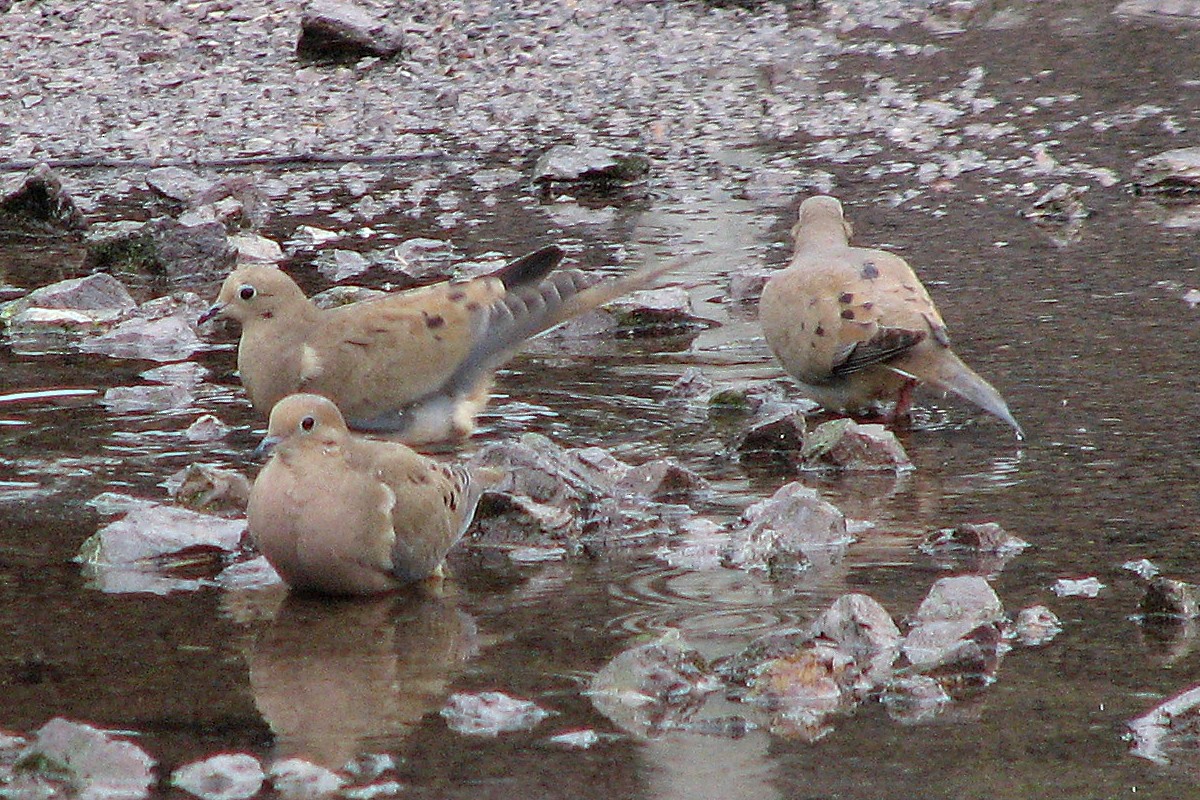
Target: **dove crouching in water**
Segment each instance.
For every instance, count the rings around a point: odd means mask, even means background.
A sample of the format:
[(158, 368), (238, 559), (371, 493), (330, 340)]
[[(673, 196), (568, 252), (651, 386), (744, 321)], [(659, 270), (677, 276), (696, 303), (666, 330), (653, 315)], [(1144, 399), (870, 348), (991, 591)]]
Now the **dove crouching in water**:
[(857, 414), (873, 413), (881, 404), (894, 403), (893, 418), (908, 413), (912, 388), (920, 382), (956, 394), (1010, 425), (1020, 439), (1024, 435), (1000, 393), (954, 354), (946, 326), (923, 285), (905, 260), (886, 251), (849, 246), (851, 231), (837, 198), (816, 195), (801, 203), (798, 221), (791, 230), (796, 244), (791, 264), (767, 281), (758, 310), (766, 341), (786, 371), (799, 382), (807, 395), (830, 411)]
[(487, 276), (464, 281), (449, 281), (329, 309), (317, 308), (288, 275), (274, 266), (243, 266), (226, 277), (215, 303), (200, 319), (231, 318), (242, 324), (237, 358), (238, 372), (255, 409), (266, 416), (281, 398), (299, 391), (327, 396), (338, 406), (351, 429), (416, 444), (453, 440), (471, 435), (476, 417), (488, 402), (495, 371), (529, 339), (575, 316), (649, 284), (676, 265), (652, 266), (595, 285), (578, 269), (554, 270), (564, 252), (554, 245), (532, 253)]
[(464, 468), (446, 465), (419, 454), (402, 444), (368, 439), (349, 432), (337, 407), (325, 397), (298, 393), (282, 400), (272, 409), (265, 446), (272, 450), (271, 458), (259, 474), (252, 489), (247, 510), (249, 532), (263, 555), (289, 585), (299, 591), (336, 595), (360, 595), (396, 589), (439, 574), (446, 554), (468, 528), (481, 492), (499, 476), (487, 472), (476, 479)]

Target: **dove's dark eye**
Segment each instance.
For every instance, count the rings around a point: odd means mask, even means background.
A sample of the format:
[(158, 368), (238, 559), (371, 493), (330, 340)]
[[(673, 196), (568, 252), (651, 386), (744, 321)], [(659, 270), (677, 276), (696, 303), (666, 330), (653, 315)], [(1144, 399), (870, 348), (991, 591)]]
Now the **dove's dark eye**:
[(252, 285), (247, 284), (240, 288), (238, 293), (240, 298), (244, 301), (248, 301), (254, 298), (256, 291)]
[(307, 416), (302, 419), (300, 423), (300, 427), (305, 431), (310, 431), (314, 428), (315, 424), (315, 420), (312, 416)]

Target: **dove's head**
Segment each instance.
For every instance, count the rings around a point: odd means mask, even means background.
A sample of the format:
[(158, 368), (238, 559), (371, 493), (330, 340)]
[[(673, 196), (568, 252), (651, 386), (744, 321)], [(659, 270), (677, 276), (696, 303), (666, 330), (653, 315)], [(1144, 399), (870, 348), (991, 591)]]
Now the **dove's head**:
[(849, 222), (845, 220), (843, 208), (841, 202), (832, 196), (818, 195), (805, 199), (800, 205), (797, 221), (792, 229), (792, 236), (799, 241), (802, 236), (821, 235), (825, 237), (843, 238), (847, 243), (852, 235), (852, 228)]
[(232, 318), (243, 324), (254, 318), (274, 318), (289, 309), (308, 302), (299, 286), (283, 271), (273, 266), (254, 265), (241, 267), (235, 270), (226, 278), (214, 303), (200, 318), (201, 323), (216, 317)]
[(268, 426), (267, 436), (260, 448), (265, 450), (277, 445), (281, 447), (295, 447), (313, 445), (324, 447), (336, 446), (348, 436), (348, 429), (341, 413), (334, 403), (325, 397), (313, 394), (292, 394), (279, 401), (271, 411)]

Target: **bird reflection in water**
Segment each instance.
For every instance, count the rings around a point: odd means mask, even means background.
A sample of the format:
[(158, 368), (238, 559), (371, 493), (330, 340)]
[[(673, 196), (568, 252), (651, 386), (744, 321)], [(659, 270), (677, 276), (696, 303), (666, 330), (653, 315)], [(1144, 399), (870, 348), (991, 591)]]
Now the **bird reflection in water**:
[[(453, 597), (414, 592), (341, 600), (259, 591), (253, 601), (255, 616), (245, 653), (255, 704), (275, 735), (275, 758), (300, 758), (337, 770), (360, 754), (394, 751), (417, 727), (425, 715), (439, 710), (446, 700), (448, 684), (479, 651), (479, 636), (473, 617), (459, 608)], [(249, 609), (243, 596), (234, 616), (244, 616)]]

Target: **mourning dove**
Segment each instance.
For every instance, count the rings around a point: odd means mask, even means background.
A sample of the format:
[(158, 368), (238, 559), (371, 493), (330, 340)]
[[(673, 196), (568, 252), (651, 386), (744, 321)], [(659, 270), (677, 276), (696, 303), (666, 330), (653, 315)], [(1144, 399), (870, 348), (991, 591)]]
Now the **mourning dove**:
[(839, 201), (830, 196), (814, 196), (801, 203), (798, 220), (792, 230), (796, 248), (790, 266), (769, 279), (760, 301), (760, 319), (766, 340), (785, 370), (799, 382), (806, 393), (829, 410), (855, 414), (873, 412), (880, 403), (895, 401), (894, 416), (907, 414), (912, 387), (921, 382), (959, 395), (1010, 425), (1020, 439), (1024, 435), (1001, 395), (953, 353), (945, 323), (921, 282), (903, 259), (886, 251), (849, 246), (850, 229)]
[(446, 554), (465, 532), (485, 484), (499, 477), (489, 472), (477, 480), (463, 468), (444, 465), (399, 443), (367, 439), (350, 432), (336, 406), (326, 397), (296, 393), (279, 402), (271, 412), (265, 444), (274, 453), (256, 479), (247, 508), (249, 532), (263, 554), (289, 586), (299, 590), (330, 594), (365, 594), (393, 589), (437, 575)]
[(227, 317), (242, 323), (237, 363), (240, 376), (254, 407), (265, 415), (282, 397), (299, 391), (321, 394), (335, 401), (351, 429), (387, 435), (410, 444), (443, 441), (471, 434), (475, 418), (489, 398), (494, 372), (529, 338), (594, 307), (646, 285), (675, 265), (648, 267), (594, 286), (579, 269), (553, 271), (564, 252), (552, 245), (528, 255), (490, 275), (466, 281), (450, 281), (324, 310), (311, 303), (293, 280), (275, 266), (241, 266), (227, 277), (213, 306), (200, 318)]

